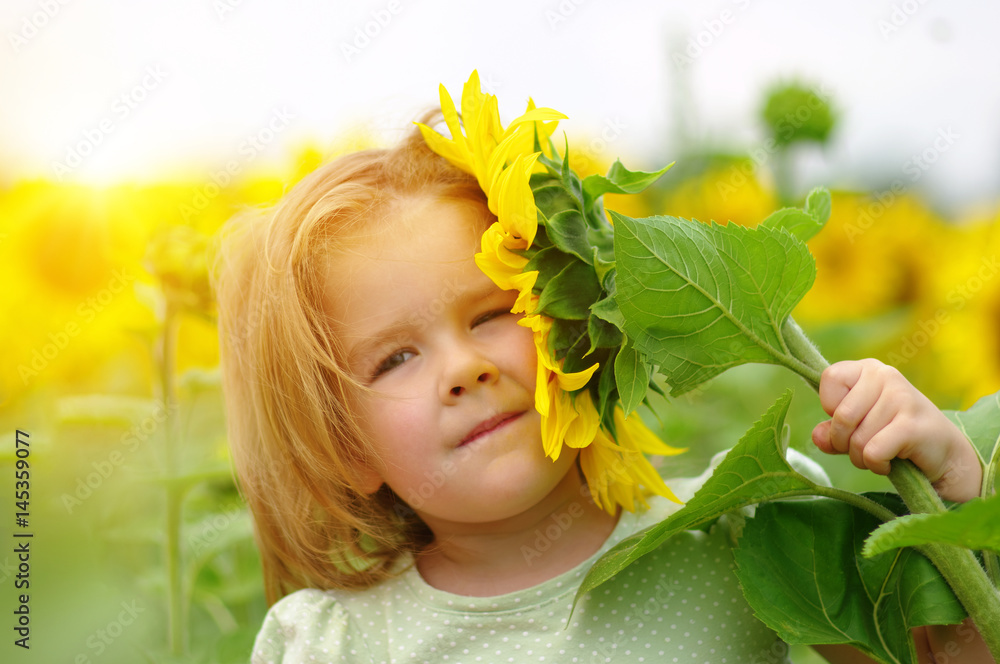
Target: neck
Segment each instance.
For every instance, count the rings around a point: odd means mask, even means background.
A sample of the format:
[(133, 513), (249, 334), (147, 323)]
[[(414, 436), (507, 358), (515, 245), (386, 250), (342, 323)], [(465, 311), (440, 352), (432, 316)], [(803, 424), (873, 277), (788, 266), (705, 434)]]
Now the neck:
[(427, 523), (436, 537), (417, 561), (418, 570), (428, 584), (441, 590), (467, 596), (494, 596), (532, 587), (575, 567), (599, 550), (616, 525), (618, 516), (607, 513), (593, 502), (574, 467), (546, 499), (525, 512), (502, 521), (477, 524)]

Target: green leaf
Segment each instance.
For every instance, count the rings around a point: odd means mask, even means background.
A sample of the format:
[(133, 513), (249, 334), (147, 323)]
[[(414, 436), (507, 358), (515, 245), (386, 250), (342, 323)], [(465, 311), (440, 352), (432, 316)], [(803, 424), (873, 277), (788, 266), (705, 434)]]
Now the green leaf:
[(958, 546), (975, 550), (988, 549), (1000, 553), (1000, 496), (993, 496), (987, 499), (974, 499), (957, 507), (952, 511), (934, 514), (915, 514), (907, 515), (881, 525), (865, 543), (863, 552), (866, 557), (904, 546), (917, 546), (934, 542)]
[[(930, 562), (912, 548), (867, 559), (860, 557), (863, 540), (879, 521), (866, 512), (836, 500), (823, 499), (768, 504), (757, 507), (755, 518), (748, 520), (734, 554), (741, 586), (756, 615), (788, 643), (815, 644), (849, 643), (879, 661), (915, 664), (917, 660), (909, 629), (921, 625), (959, 623), (967, 616), (950, 588)], [(886, 503), (885, 498), (869, 494), (870, 498)]]
[(590, 315), (590, 306), (601, 294), (601, 288), (593, 268), (585, 263), (575, 260), (564, 268), (546, 284), (538, 298), (538, 312), (552, 318), (564, 318), (570, 320), (586, 320)]
[(812, 190), (808, 196), (804, 209), (792, 208), (784, 208), (773, 213), (764, 220), (760, 225), (770, 228), (783, 228), (804, 242), (808, 241), (821, 230), (829, 218), (831, 211), (831, 197), (829, 191), (824, 188), (820, 187)]
[(547, 220), (546, 231), (548, 236), (555, 246), (566, 253), (574, 255), (586, 263), (592, 263), (594, 259), (592, 247), (588, 241), (588, 228), (583, 216), (577, 209), (567, 209), (554, 215)]
[(784, 208), (774, 212), (761, 222), (761, 226), (774, 229), (782, 228), (803, 241), (808, 241), (823, 227), (809, 213), (797, 208)]
[(615, 221), (616, 299), (625, 320), (624, 331), (650, 360), (659, 365), (671, 386), (671, 395), (679, 396), (729, 368), (749, 362), (780, 364), (808, 377), (809, 368), (791, 354), (781, 332), (783, 322), (810, 287), (815, 277), (815, 264), (804, 243), (783, 231), (764, 227), (751, 229), (733, 224), (723, 226), (667, 217), (636, 219), (612, 212)]
[(726, 512), (766, 500), (792, 495), (804, 495), (812, 493), (816, 485), (793, 469), (784, 458), (785, 449), (781, 433), (791, 397), (791, 391), (786, 391), (741, 439), (716, 469), (712, 476), (685, 506), (665, 520), (620, 542), (595, 563), (584, 580), (577, 594), (577, 599), (605, 582), (639, 558), (655, 549), (676, 533), (710, 523)]
[(832, 206), (832, 201), (830, 192), (824, 187), (817, 187), (810, 191), (807, 197), (804, 210), (811, 215), (822, 228), (827, 222), (831, 214)]
[(985, 467), (983, 486), (987, 492), (993, 492), (1000, 463), (1000, 392), (979, 399), (972, 407), (965, 411), (945, 411), (945, 413), (959, 428), (973, 444)]
[(586, 199), (584, 200), (592, 201), (607, 193), (622, 194), (636, 194), (644, 190), (672, 167), (674, 162), (655, 172), (630, 171), (617, 159), (609, 170), (606, 176), (594, 174), (587, 177), (583, 180), (583, 189)]
[(634, 412), (645, 397), (649, 383), (650, 370), (644, 358), (632, 345), (627, 336), (615, 359), (614, 370), (617, 388), (621, 397), (623, 412), (628, 416)]

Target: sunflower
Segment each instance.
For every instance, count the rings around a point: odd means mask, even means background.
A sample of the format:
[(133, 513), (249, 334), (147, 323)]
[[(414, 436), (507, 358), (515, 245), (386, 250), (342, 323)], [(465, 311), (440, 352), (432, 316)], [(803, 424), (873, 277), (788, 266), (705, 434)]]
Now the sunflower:
[(537, 108), (530, 99), (526, 111), (504, 128), (499, 118), (496, 96), (482, 93), (477, 72), (473, 72), (463, 90), (460, 115), (443, 84), (440, 88), (441, 109), (451, 137), (445, 137), (426, 125), (417, 123), (429, 147), (456, 166), (475, 176), (487, 196), (489, 209), (498, 219), (483, 233), (480, 252), (475, 257), (478, 266), (501, 288), (520, 292), (512, 311), (525, 314), (519, 323), (532, 330), (538, 356), (535, 407), (541, 416), (542, 442), (546, 455), (557, 460), (564, 446), (580, 449), (580, 464), (595, 502), (613, 514), (619, 505), (631, 511), (637, 503), (645, 504), (642, 487), (677, 501), (644, 454), (676, 454), (682, 452), (657, 440), (637, 415), (627, 418), (618, 406), (611, 426), (605, 425), (588, 389), (600, 367), (598, 361), (579, 371), (564, 371), (565, 361), (556, 358), (549, 343), (554, 320), (539, 312), (539, 297), (535, 293), (539, 270), (527, 269), (530, 261), (526, 256), (539, 233), (538, 212), (531, 184), (532, 173), (545, 171), (538, 163), (544, 151), (533, 151), (536, 145), (546, 146), (563, 114), (548, 108)]

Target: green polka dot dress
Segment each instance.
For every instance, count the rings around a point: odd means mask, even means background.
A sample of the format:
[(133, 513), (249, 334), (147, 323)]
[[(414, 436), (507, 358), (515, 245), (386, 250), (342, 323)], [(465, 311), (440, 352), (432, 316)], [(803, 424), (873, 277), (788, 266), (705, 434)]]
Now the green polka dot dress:
[[(676, 536), (582, 599), (567, 624), (574, 595), (591, 565), (608, 549), (629, 535), (665, 518), (680, 506), (655, 496), (648, 511), (637, 514), (625, 513), (602, 549), (578, 566), (535, 587), (495, 597), (467, 597), (438, 590), (425, 583), (415, 568), (365, 591), (300, 590), (284, 598), (271, 608), (254, 645), (253, 664), (316, 662), (413, 663), (453, 663), (644, 662), (698, 664), (787, 663), (787, 647), (754, 616), (740, 589), (734, 571), (731, 536), (724, 519), (708, 532), (689, 531)], [(667, 483), (684, 500), (704, 481), (705, 477)]]

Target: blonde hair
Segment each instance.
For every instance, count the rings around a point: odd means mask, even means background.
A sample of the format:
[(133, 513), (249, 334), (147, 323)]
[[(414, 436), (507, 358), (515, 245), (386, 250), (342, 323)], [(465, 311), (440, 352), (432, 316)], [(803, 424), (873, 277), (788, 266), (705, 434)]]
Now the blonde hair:
[(219, 309), (220, 346), (229, 437), (238, 483), (253, 515), (269, 605), (296, 588), (366, 588), (399, 571), (399, 562), (430, 542), (430, 532), (417, 516), (385, 486), (370, 496), (363, 491), (355, 471), (362, 464), (378, 464), (377, 457), (359, 427), (359, 415), (353, 403), (359, 387), (346, 370), (337, 338), (332, 334), (323, 303), (329, 251), (338, 238), (364, 231), (367, 225), (380, 223), (393, 204), (408, 197), (429, 195), (480, 204), (486, 217), (485, 198), (475, 179), (430, 151), (415, 130), (398, 147), (350, 154), (318, 168), (291, 189), (271, 211), (233, 218), (222, 231), (214, 277)]

